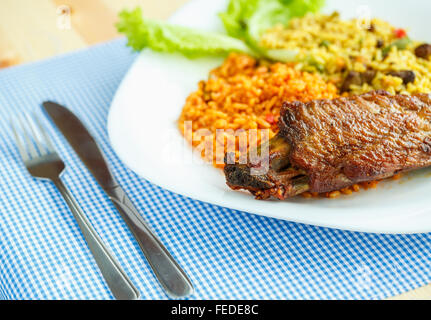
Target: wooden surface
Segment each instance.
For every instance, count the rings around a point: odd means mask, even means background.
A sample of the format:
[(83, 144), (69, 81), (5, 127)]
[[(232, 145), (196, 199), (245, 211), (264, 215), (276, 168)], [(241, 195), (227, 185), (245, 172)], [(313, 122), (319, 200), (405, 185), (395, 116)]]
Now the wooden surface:
[[(0, 0), (0, 68), (16, 64), (30, 62), (78, 49), (100, 42), (106, 41), (119, 36), (114, 27), (118, 11), (124, 8), (132, 8), (140, 6), (146, 16), (154, 18), (166, 18), (188, 0)], [(424, 287), (393, 298), (394, 299), (431, 299), (431, 285)]]
[[(187, 0), (0, 0), (0, 68), (14, 64), (30, 62), (78, 49), (119, 36), (114, 26), (118, 11), (124, 8), (133, 8), (139, 5), (147, 16), (155, 18), (166, 18)], [(70, 14), (65, 9), (69, 8)]]

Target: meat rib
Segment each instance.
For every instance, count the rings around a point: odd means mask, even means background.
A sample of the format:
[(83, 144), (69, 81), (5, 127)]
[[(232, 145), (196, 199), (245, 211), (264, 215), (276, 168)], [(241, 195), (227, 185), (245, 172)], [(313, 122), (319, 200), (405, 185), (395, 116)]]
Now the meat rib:
[(233, 164), (226, 164), (225, 169), (227, 184), (234, 189), (246, 189), (253, 193), (257, 198), (264, 199), (272, 196), (283, 199), (308, 191), (322, 193), (341, 189), (359, 182), (378, 180), (392, 176), (398, 173), (424, 167), (431, 166), (431, 94), (405, 95), (392, 95), (384, 91), (374, 91), (363, 95), (339, 98), (332, 100), (317, 100), (306, 103), (296, 102), (284, 103), (281, 111), (278, 134), (270, 143), (270, 170), (265, 175), (255, 176), (250, 175), (251, 163), (245, 165)]

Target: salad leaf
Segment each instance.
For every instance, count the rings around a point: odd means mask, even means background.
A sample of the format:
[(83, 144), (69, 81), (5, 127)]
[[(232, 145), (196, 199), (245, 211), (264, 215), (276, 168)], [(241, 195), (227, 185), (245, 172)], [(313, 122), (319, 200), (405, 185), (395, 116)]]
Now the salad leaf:
[(247, 36), (249, 22), (248, 19), (254, 14), (255, 10), (258, 6), (259, 0), (231, 0), (229, 3), (226, 11), (219, 14), (220, 19), (221, 19), (228, 34), (236, 38), (245, 39)]
[(304, 16), (307, 12), (316, 12), (324, 5), (324, 0), (230, 0), (227, 10), (219, 14), (222, 21), (228, 34), (234, 37), (244, 40), (252, 48), (260, 52), (265, 50), (259, 46), (260, 38), (262, 33), (275, 25), (280, 24), (286, 25), (291, 18)]
[(137, 8), (131, 11), (123, 10), (119, 15), (120, 20), (117, 25), (118, 32), (126, 34), (128, 41), (128, 45), (138, 52), (146, 47), (156, 51), (173, 53), (178, 52), (190, 58), (208, 55), (216, 55), (225, 54), (231, 52), (240, 52), (254, 55), (251, 49), (241, 40), (220, 33), (206, 32), (192, 29), (187, 27), (174, 25), (164, 22), (156, 20), (143, 18), (141, 8)]

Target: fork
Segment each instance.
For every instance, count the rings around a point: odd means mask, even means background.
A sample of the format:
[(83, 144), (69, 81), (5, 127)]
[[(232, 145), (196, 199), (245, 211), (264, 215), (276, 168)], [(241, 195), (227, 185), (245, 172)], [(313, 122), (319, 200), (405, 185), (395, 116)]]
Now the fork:
[(114, 257), (105, 245), (69, 190), (64, 184), (60, 178), (65, 168), (65, 164), (59, 156), (55, 149), (51, 140), (38, 117), (34, 113), (32, 118), (27, 114), (18, 117), (16, 121), (11, 121), (11, 125), (19, 152), (28, 171), (32, 176), (39, 179), (48, 180), (54, 183), (72, 212), (77, 222), (91, 252), (101, 272), (113, 295), (117, 299), (126, 300), (139, 298), (140, 294)]

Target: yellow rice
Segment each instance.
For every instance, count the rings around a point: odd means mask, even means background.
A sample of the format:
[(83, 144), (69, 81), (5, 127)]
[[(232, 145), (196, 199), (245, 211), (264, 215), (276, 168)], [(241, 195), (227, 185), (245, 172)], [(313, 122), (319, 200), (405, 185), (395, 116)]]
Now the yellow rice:
[[(393, 94), (398, 93), (410, 94), (422, 92), (431, 94), (431, 59), (426, 60), (416, 57), (414, 50), (422, 42), (412, 41), (403, 50), (391, 45), (398, 40), (397, 30), (401, 30), (384, 21), (375, 18), (368, 21), (361, 19), (341, 20), (337, 12), (331, 15), (309, 14), (302, 18), (293, 18), (287, 26), (277, 26), (267, 31), (262, 37), (262, 45), (271, 49), (286, 49), (296, 53), (295, 60), (299, 62), (296, 68), (313, 72), (320, 72), (323, 78), (335, 84), (340, 88), (346, 75), (350, 71), (363, 72), (370, 69), (378, 72), (372, 83), (359, 86), (352, 86), (350, 93), (359, 94), (378, 89), (383, 89)], [(416, 76), (415, 82), (404, 85), (401, 78), (386, 75), (389, 71), (412, 70)], [(386, 56), (387, 48), (391, 48)]]

